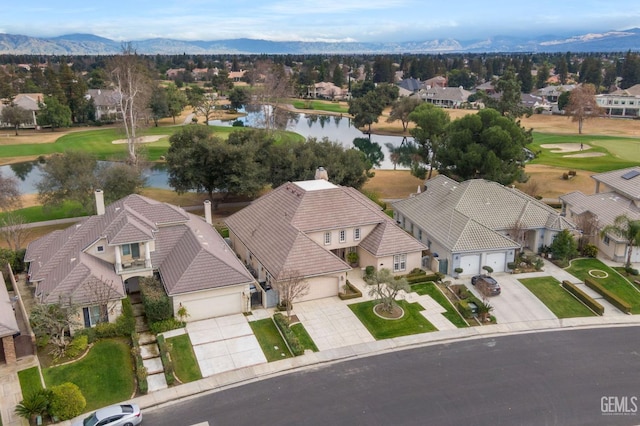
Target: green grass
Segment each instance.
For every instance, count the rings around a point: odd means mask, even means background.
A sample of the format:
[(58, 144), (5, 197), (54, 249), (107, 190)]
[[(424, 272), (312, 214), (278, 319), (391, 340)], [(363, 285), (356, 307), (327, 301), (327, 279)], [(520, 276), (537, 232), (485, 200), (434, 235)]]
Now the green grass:
[(306, 330), (302, 323), (298, 323), (291, 326), (290, 328), (297, 337), (300, 343), (304, 348), (305, 350), (308, 349), (314, 352), (318, 352), (318, 349), (314, 342)]
[[(78, 202), (65, 201), (62, 206), (46, 210), (41, 206), (34, 206), (15, 210), (15, 212), (24, 218), (25, 222), (29, 223), (52, 220), (77, 217), (83, 215), (81, 206)], [(1, 219), (8, 213), (0, 213), (0, 219)]]
[(442, 293), (434, 282), (426, 282), (424, 283), (418, 283), (411, 285), (412, 291), (420, 295), (428, 295), (444, 308), (447, 311), (442, 315), (458, 328), (464, 328), (469, 326), (464, 319), (459, 315), (457, 311), (446, 297)]
[(23, 396), (25, 397), (34, 391), (38, 390), (43, 388), (39, 372), (37, 367), (33, 367), (31, 368), (19, 371), (18, 374), (19, 381), (22, 391)]
[(270, 362), (292, 357), (292, 355), (289, 351), (276, 326), (272, 319), (268, 318), (266, 319), (249, 322), (252, 329), (268, 362)]
[(312, 100), (308, 101), (302, 100), (292, 100), (291, 102), (294, 108), (303, 110), (306, 109), (331, 112), (338, 113), (348, 114), (348, 107), (341, 106), (340, 104), (336, 102), (317, 100)]
[[(600, 261), (596, 259), (575, 259), (566, 270), (584, 282), (587, 277), (600, 284), (609, 291), (629, 303), (632, 307), (631, 312), (634, 314), (640, 314), (640, 292), (628, 281), (611, 268)], [(588, 271), (593, 269), (608, 272), (608, 277), (604, 278), (596, 278), (589, 275)]]
[(559, 318), (572, 318), (577, 317), (596, 316), (593, 312), (568, 292), (562, 288), (561, 283), (553, 277), (549, 276), (535, 278), (521, 279), (519, 281), (540, 300)]
[(87, 355), (83, 358), (73, 363), (44, 369), (43, 374), (47, 388), (67, 382), (75, 383), (79, 387), (87, 402), (85, 411), (89, 411), (121, 401), (129, 399), (135, 390), (132, 359), (128, 342), (123, 339), (107, 339), (96, 342)]
[(170, 344), (171, 348), (170, 354), (174, 367), (174, 371), (179, 380), (183, 383), (185, 383), (201, 379), (202, 377), (190, 339), (188, 334), (178, 336), (169, 338), (165, 340)]
[[(544, 164), (562, 168), (586, 170), (596, 172), (604, 172), (612, 170), (635, 166), (640, 162), (640, 142), (636, 139), (626, 137), (583, 135), (562, 135), (533, 132), (533, 143), (529, 144), (528, 148), (535, 152), (539, 153), (537, 158), (531, 161), (532, 164)], [(582, 143), (592, 147), (584, 152), (598, 152), (606, 155), (598, 157), (586, 157), (582, 158), (566, 157), (567, 153), (551, 153), (553, 149), (541, 148), (542, 144), (564, 144), (566, 143)]]
[(391, 320), (385, 319), (378, 316), (373, 312), (373, 307), (380, 302), (375, 301), (371, 301), (348, 305), (349, 307), (374, 337), (378, 340), (433, 331), (438, 331), (425, 317), (419, 313), (424, 309), (417, 303), (409, 303), (400, 299), (397, 303), (404, 311), (404, 315), (401, 319)]

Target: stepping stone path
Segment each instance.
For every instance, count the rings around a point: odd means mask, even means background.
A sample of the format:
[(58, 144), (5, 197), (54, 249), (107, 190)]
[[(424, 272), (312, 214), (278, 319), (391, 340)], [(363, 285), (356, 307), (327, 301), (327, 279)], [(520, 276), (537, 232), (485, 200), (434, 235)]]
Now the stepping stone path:
[(148, 392), (153, 392), (168, 387), (165, 376), (159, 349), (155, 335), (149, 331), (149, 328), (144, 315), (144, 310), (141, 302), (132, 298), (132, 306), (136, 325), (135, 329), (139, 336), (138, 340), (141, 356), (143, 360), (143, 364), (147, 369)]

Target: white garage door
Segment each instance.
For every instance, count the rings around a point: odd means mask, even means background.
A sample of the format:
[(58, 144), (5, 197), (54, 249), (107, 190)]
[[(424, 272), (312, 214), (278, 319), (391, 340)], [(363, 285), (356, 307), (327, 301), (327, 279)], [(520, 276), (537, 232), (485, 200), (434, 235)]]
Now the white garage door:
[(480, 254), (476, 255), (469, 255), (461, 257), (460, 266), (463, 270), (463, 275), (474, 275), (480, 273)]
[[(631, 262), (634, 263), (640, 263), (640, 247), (633, 247), (632, 249)], [(625, 259), (624, 259), (625, 261), (627, 260)]]
[(232, 293), (232, 294), (210, 297), (182, 302), (186, 307), (189, 314), (189, 321), (194, 321), (233, 314), (242, 313), (242, 296), (238, 293)]
[(494, 272), (503, 272), (505, 269), (506, 257), (506, 253), (502, 252), (503, 253), (492, 253), (487, 255), (486, 261), (486, 265), (491, 267)]

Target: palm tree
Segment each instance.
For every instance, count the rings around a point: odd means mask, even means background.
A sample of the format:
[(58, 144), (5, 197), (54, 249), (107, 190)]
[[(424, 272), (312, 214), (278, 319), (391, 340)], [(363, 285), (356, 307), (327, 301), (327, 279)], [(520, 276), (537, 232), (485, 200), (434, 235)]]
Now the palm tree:
[(38, 415), (42, 415), (47, 411), (49, 404), (49, 392), (45, 389), (40, 389), (31, 393), (16, 405), (15, 410), (14, 410), (17, 415), (26, 419), (31, 423), (34, 418)]
[(618, 237), (626, 239), (627, 243), (627, 257), (625, 265), (626, 268), (631, 267), (631, 256), (633, 247), (640, 245), (640, 220), (633, 220), (625, 215), (620, 215), (615, 218), (614, 223), (606, 226), (600, 231), (600, 236), (603, 237), (607, 234), (612, 234)]

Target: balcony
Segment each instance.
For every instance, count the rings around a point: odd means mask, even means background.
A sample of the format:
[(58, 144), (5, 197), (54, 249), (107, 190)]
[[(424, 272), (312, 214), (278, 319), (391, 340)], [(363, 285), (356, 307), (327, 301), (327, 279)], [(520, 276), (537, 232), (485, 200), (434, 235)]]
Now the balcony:
[(131, 260), (125, 261), (121, 263), (120, 267), (118, 272), (126, 272), (134, 270), (147, 269), (151, 267), (151, 265), (146, 265), (144, 259), (133, 259)]

